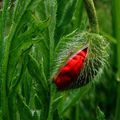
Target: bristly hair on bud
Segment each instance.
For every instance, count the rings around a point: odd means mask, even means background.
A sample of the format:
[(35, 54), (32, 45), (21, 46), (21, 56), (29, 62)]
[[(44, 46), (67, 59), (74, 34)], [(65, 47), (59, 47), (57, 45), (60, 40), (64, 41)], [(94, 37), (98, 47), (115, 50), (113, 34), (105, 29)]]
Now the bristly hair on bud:
[(59, 90), (62, 90), (76, 88), (83, 86), (90, 82), (91, 80), (95, 78), (95, 77), (99, 72), (102, 69), (106, 66), (108, 57), (109, 55), (108, 53), (109, 45), (108, 41), (102, 36), (98, 34), (94, 33), (84, 32), (80, 33), (78, 33), (69, 35), (62, 38), (60, 42), (57, 46), (55, 52), (55, 59), (53, 71), (53, 80)]

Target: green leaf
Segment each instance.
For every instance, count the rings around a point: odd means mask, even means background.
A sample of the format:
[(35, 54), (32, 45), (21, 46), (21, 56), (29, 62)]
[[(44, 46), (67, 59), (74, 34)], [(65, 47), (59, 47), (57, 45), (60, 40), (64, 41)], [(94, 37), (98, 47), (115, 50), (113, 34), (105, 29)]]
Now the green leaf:
[(29, 6), (29, 9), (32, 10), (33, 10), (39, 5), (42, 0), (34, 0), (34, 2), (33, 0)]
[[(20, 62), (19, 62), (16, 67), (15, 73), (13, 74), (15, 74), (13, 79), (10, 85), (10, 89), (12, 93), (15, 89), (16, 89), (19, 84), (24, 71), (24, 68), (22, 63)], [(14, 89), (14, 90), (13, 91), (13, 89)]]
[(49, 51), (48, 53), (49, 49), (49, 46), (46, 39), (43, 37), (43, 41), (45, 42), (39, 42), (39, 44), (36, 44), (33, 52), (32, 53), (33, 57), (35, 58), (39, 65), (39, 66), (43, 67), (40, 69), (42, 70), (41, 74), (43, 71), (43, 76), (44, 76), (46, 80), (44, 81), (49, 82), (48, 80), (49, 78), (49, 71), (48, 73), (49, 69)]
[(13, 91), (9, 94), (8, 99), (9, 99), (8, 103), (9, 109), (10, 119), (12, 120), (16, 120), (17, 118), (17, 108), (16, 95), (16, 91)]
[(45, 103), (46, 100), (48, 96), (47, 89), (48, 91), (48, 86), (42, 72), (42, 70), (37, 61), (36, 62), (36, 58), (35, 60), (31, 55), (28, 55), (28, 64), (27, 65), (29, 73), (32, 77), (34, 79), (35, 79), (36, 84), (35, 89), (36, 87), (36, 91), (38, 95), (38, 97), (39, 95), (43, 105), (44, 102)]
[(37, 83), (39, 83), (40, 84), (42, 88), (47, 89), (47, 84), (45, 79), (45, 75), (44, 77), (42, 70), (42, 66), (39, 66), (38, 62), (35, 60), (37, 59), (35, 59), (30, 55), (28, 55), (28, 62), (27, 67), (28, 65), (28, 70), (31, 76), (36, 79)]
[[(16, 82), (14, 81), (19, 81), (21, 79), (21, 75), (22, 75), (24, 70), (25, 64), (23, 62), (25, 61), (23, 59), (28, 52), (29, 54), (29, 52), (31, 49), (33, 42), (29, 42), (25, 43), (21, 46), (17, 48), (13, 51), (11, 51), (10, 58), (9, 59), (8, 74), (9, 78), (8, 76), (9, 80), (9, 86), (13, 86), (12, 87), (15, 85), (16, 87), (15, 83), (19, 83), (20, 82)], [(15, 56), (17, 57), (14, 57)]]
[[(23, 73), (21, 80), (22, 78), (21, 83), (21, 89), (22, 95), (25, 99), (27, 105), (31, 104), (30, 103), (31, 98), (32, 94), (32, 87), (33, 89), (32, 82), (33, 82), (31, 77), (26, 69), (25, 68), (24, 75)], [(26, 68), (27, 68), (27, 67), (26, 66)]]
[(40, 99), (39, 99), (38, 95), (35, 95), (34, 102), (35, 100), (35, 108), (37, 109), (41, 109), (42, 108), (42, 104)]
[(83, 87), (78, 90), (70, 91), (71, 95), (70, 93), (69, 97), (67, 97), (64, 99), (63, 100), (63, 104), (61, 100), (61, 103), (59, 105), (59, 112), (61, 117), (71, 106), (75, 105), (75, 104), (78, 100), (82, 99), (85, 94), (90, 90), (91, 86), (91, 84), (87, 84), (89, 85)]
[(0, 120), (2, 120), (2, 111), (0, 109)]
[(17, 103), (20, 116), (20, 120), (33, 120), (32, 114), (30, 109), (24, 101), (22, 97), (19, 95), (17, 95)]
[(58, 9), (57, 14), (58, 12), (57, 21), (57, 26), (58, 28), (61, 27), (67, 26), (71, 20), (74, 12), (75, 11), (75, 7), (76, 3), (77, 0), (66, 0), (68, 1), (64, 0), (59, 0), (57, 1), (58, 3)]
[(56, 109), (53, 114), (53, 120), (61, 120), (61, 118), (58, 113), (58, 110)]
[(79, 28), (80, 28), (82, 20), (83, 12), (83, 0), (77, 0), (77, 1), (74, 14), (72, 18), (72, 22), (74, 25), (74, 29)]
[[(32, 1), (31, 0), (27, 1), (27, 2), (23, 0), (21, 3), (19, 0), (17, 0), (16, 3), (16, 5), (14, 9), (13, 17), (13, 21), (11, 27), (11, 31), (9, 33), (8, 37), (5, 39), (8, 40), (10, 39), (11, 43), (10, 42), (11, 47), (10, 45), (10, 50), (8, 70), (8, 86), (10, 85), (12, 81), (15, 74), (14, 74), (16, 70), (16, 66), (18, 62), (19, 58), (23, 51), (29, 47), (34, 43), (36, 42), (35, 39), (33, 39), (35, 29), (31, 31), (29, 30), (25, 31), (25, 27), (27, 27), (26, 23), (30, 20), (28, 20), (29, 17), (29, 13), (27, 16), (26, 12), (28, 9), (28, 8)], [(20, 12), (17, 11), (22, 11)], [(22, 30), (22, 35), (21, 33)], [(24, 28), (24, 32), (23, 30)], [(25, 19), (26, 18), (28, 19)], [(17, 57), (14, 57), (15, 56)]]
[[(40, 16), (32, 15), (32, 17), (33, 21), (32, 21), (35, 27), (36, 30), (37, 28), (39, 32), (42, 32), (49, 26), (50, 22), (50, 18), (45, 19), (47, 20), (40, 21), (42, 20), (38, 17)], [(32, 29), (33, 29), (33, 28), (32, 27)]]
[(33, 120), (39, 120), (38, 114), (35, 110), (33, 117)]
[(105, 120), (105, 116), (103, 112), (101, 111), (99, 107), (98, 106), (96, 112), (97, 116), (97, 120)]
[(66, 29), (66, 28), (70, 23), (72, 19), (74, 13), (77, 0), (57, 0), (58, 4), (57, 13), (57, 20), (56, 29), (55, 38), (56, 42), (55, 40), (56, 43), (56, 45), (59, 40), (61, 36), (62, 37)]
[[(30, 0), (26, 1), (26, 0), (19, 1), (21, 0), (17, 0), (15, 1), (16, 3), (13, 14), (13, 22), (17, 22), (15, 21), (19, 20), (19, 18), (23, 16), (27, 10), (31, 9), (32, 10), (33, 10), (37, 7), (38, 3), (42, 0), (33, 0), (35, 1)], [(23, 12), (18, 12), (21, 11)], [(33, 7), (33, 5), (34, 5), (34, 6)], [(23, 13), (24, 13), (24, 14), (23, 15)], [(19, 16), (19, 17), (18, 18), (18, 16)]]
[(41, 18), (41, 20), (45, 20), (47, 17), (46, 18), (45, 7), (45, 3), (44, 5), (45, 0), (41, 0), (41, 1), (36, 9), (35, 14)]

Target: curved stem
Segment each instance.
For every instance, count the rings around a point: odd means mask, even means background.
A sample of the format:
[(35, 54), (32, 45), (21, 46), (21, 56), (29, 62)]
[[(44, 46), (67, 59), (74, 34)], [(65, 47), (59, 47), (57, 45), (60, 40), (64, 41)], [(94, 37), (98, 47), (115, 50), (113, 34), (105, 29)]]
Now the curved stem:
[(85, 6), (89, 20), (90, 25), (91, 29), (92, 32), (99, 33), (99, 27), (97, 17), (95, 8), (93, 0), (84, 0)]

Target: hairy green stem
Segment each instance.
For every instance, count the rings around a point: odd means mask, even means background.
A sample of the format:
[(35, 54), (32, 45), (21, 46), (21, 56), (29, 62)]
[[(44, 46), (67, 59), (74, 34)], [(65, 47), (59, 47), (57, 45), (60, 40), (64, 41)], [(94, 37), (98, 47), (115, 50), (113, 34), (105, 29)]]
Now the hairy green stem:
[[(57, 4), (56, 0), (47, 0), (45, 1), (46, 9), (46, 15), (51, 17), (50, 26), (49, 24), (48, 31), (49, 46), (49, 77), (53, 76), (52, 75), (51, 67), (53, 66), (54, 49), (54, 41), (55, 43), (54, 38), (54, 34), (56, 23), (56, 18)], [(47, 120), (52, 120), (53, 114), (53, 105), (52, 107), (53, 100), (54, 92), (53, 88), (52, 90), (53, 86), (50, 82), (49, 86), (50, 85), (49, 89), (50, 93), (49, 94), (50, 96), (49, 97), (50, 101), (49, 99), (49, 105), (48, 110), (49, 108), (48, 113)]]
[(117, 47), (116, 45), (117, 49), (117, 69), (118, 67), (117, 74), (117, 78), (116, 78), (118, 82), (119, 82), (117, 88), (118, 86), (117, 91), (117, 100), (116, 109), (115, 116), (114, 120), (120, 120), (120, 112), (119, 114), (120, 110), (120, 10), (119, 12), (120, 4), (120, 0), (115, 0), (111, 1), (113, 2), (113, 7), (112, 11), (113, 15), (113, 32), (115, 33), (113, 33), (116, 38), (118, 42), (117, 43)]
[(99, 29), (97, 17), (95, 8), (93, 0), (84, 0), (85, 5), (87, 13), (89, 19), (90, 27), (92, 32), (99, 33)]
[(52, 114), (53, 115), (52, 113), (52, 109), (53, 97), (52, 88), (52, 84), (50, 87), (50, 96), (49, 107), (48, 116), (47, 120), (52, 120), (52, 116), (53, 118)]

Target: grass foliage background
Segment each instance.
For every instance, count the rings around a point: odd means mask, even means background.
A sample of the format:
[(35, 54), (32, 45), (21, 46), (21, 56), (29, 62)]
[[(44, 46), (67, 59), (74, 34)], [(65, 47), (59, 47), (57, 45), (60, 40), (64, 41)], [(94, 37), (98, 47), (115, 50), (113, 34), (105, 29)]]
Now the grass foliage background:
[[(113, 2), (110, 0), (94, 0), (97, 13), (100, 29), (100, 34), (102, 35), (111, 42), (111, 49), (108, 51), (111, 53), (109, 63), (110, 63), (109, 67), (105, 69), (104, 74), (100, 75), (100, 79), (96, 78), (93, 82), (85, 86), (78, 89), (61, 92), (57, 91), (55, 86), (51, 80), (53, 76), (53, 71), (58, 68), (54, 65), (54, 61), (57, 57), (55, 51), (58, 47), (61, 39), (62, 38), (67, 35), (74, 35), (74, 32), (82, 33), (84, 31), (89, 31), (89, 22), (84, 5), (84, 0), (16, 0), (4, 0), (1, 2), (0, 0), (0, 120), (97, 120), (119, 120), (120, 118), (119, 112), (120, 106), (120, 96), (119, 92), (120, 88), (119, 82), (120, 78), (120, 45), (119, 41), (120, 37), (120, 27), (119, 29), (120, 21), (120, 12), (117, 10), (120, 8), (120, 4), (119, 0), (114, 0)], [(66, 50), (66, 48), (62, 45), (60, 49)]]

